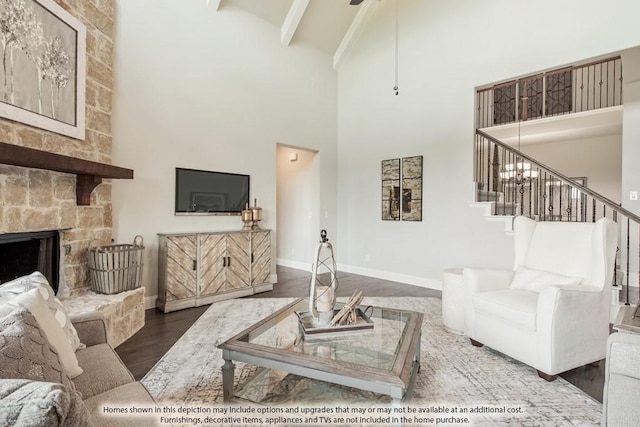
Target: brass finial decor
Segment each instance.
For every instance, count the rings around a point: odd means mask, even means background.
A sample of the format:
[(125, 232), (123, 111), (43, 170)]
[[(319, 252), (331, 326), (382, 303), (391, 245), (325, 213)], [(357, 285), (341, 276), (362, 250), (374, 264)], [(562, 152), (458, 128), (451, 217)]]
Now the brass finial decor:
[(244, 210), (241, 213), (241, 217), (244, 224), (242, 230), (250, 230), (252, 229), (253, 217), (253, 212), (254, 211), (249, 208), (249, 203), (247, 203)]
[(253, 229), (259, 230), (260, 228), (258, 223), (262, 220), (262, 208), (258, 207), (257, 204), (257, 198), (254, 198), (254, 206), (252, 210)]

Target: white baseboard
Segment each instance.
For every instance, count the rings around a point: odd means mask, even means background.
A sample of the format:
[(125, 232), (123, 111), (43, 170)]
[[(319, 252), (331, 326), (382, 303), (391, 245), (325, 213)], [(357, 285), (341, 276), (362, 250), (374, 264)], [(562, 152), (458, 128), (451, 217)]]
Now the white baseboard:
[(276, 264), (282, 266), (295, 269), (300, 270), (311, 272), (312, 265), (311, 264), (313, 263), (309, 263), (289, 260), (279, 258), (277, 259), (276, 260)]
[[(345, 272), (375, 278), (403, 283), (436, 290), (442, 290), (442, 280), (437, 280), (426, 279), (419, 277), (413, 276), (389, 272), (378, 270), (352, 266), (344, 264), (338, 264), (337, 266), (338, 272)], [(305, 263), (277, 258), (276, 264), (282, 266), (310, 272), (312, 267), (309, 263)]]
[(413, 285), (425, 288), (437, 290), (442, 290), (442, 280), (437, 280), (427, 279), (420, 277), (396, 273), (347, 265), (343, 264), (338, 264), (338, 271), (342, 271), (355, 274), (386, 280)]
[(157, 296), (148, 296), (146, 297), (145, 298), (145, 310), (155, 308), (156, 306), (156, 302)]

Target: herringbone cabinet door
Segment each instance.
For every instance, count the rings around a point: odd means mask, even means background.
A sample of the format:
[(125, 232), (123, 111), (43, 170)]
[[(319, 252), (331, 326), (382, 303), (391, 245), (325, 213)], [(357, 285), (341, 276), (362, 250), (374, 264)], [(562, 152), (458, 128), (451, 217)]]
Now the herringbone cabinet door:
[(251, 269), (251, 285), (257, 285), (263, 284), (269, 282), (271, 269), (271, 255), (270, 234), (267, 230), (262, 232), (251, 232), (251, 246), (253, 263)]
[(197, 238), (195, 234), (186, 236), (171, 236), (167, 238), (166, 289), (166, 301), (182, 299), (196, 296), (196, 272), (194, 263), (196, 259)]
[(226, 270), (226, 290), (228, 291), (251, 287), (250, 274), (250, 233), (231, 233), (227, 235), (227, 248), (228, 264)]
[(225, 291), (225, 277), (226, 235), (222, 234), (204, 234), (199, 236), (200, 241), (199, 296), (209, 295)]

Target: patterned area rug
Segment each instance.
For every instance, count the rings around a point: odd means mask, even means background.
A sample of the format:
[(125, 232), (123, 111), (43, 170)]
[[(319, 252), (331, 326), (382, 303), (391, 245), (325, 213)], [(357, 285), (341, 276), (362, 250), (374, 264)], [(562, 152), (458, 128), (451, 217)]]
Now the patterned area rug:
[[(365, 298), (364, 304), (424, 312), (421, 347), (421, 365), (411, 399), (405, 406), (431, 415), (444, 408), (465, 421), (457, 424), (527, 426), (595, 426), (600, 424), (602, 405), (560, 377), (551, 383), (541, 380), (534, 369), (485, 347), (479, 348), (473, 347), (467, 338), (447, 332), (441, 323), (441, 299), (400, 297), (396, 298)], [(217, 345), (292, 301), (291, 298), (225, 300), (212, 305), (142, 380), (144, 384), (157, 401), (166, 405), (203, 406), (216, 407), (222, 404), (222, 354)], [(236, 390), (250, 382), (266, 378), (268, 383), (278, 380), (270, 392), (271, 399), (262, 397), (261, 405), (289, 404), (317, 406), (338, 403), (342, 405), (378, 405), (389, 407), (388, 399), (382, 396), (293, 376), (259, 370), (252, 366), (236, 363)], [(426, 423), (409, 422), (413, 425), (430, 425)], [(414, 417), (412, 421), (423, 419)]]

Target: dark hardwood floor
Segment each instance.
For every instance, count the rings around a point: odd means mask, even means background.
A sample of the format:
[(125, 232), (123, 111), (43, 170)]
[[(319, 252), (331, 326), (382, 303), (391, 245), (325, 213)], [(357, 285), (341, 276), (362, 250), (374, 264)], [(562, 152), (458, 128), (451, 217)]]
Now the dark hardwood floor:
[[(154, 309), (147, 310), (145, 314), (145, 326), (128, 340), (116, 348), (116, 351), (137, 380), (141, 379), (199, 317), (210, 306), (202, 306), (164, 314), (160, 310)], [(362, 290), (366, 296), (392, 297), (397, 296), (430, 297), (441, 298), (441, 292), (405, 284), (346, 273), (338, 272), (339, 281), (338, 296), (350, 296), (356, 288)], [(278, 282), (271, 291), (254, 295), (248, 298), (303, 297), (307, 295), (310, 276), (309, 272), (278, 266), (277, 268)], [(561, 374), (562, 377), (602, 403), (605, 364), (603, 360), (598, 366), (585, 366)]]

